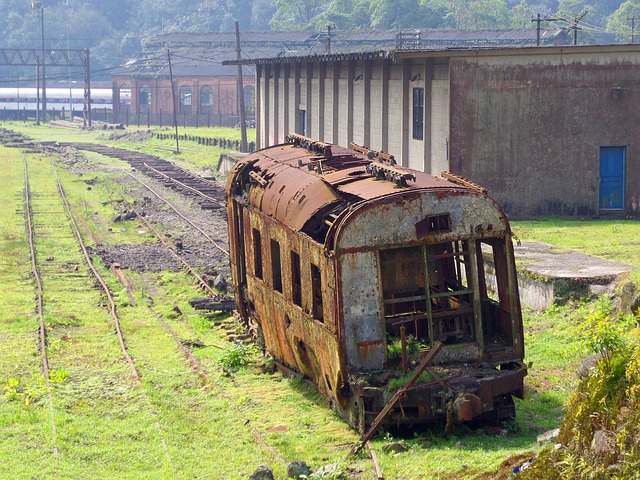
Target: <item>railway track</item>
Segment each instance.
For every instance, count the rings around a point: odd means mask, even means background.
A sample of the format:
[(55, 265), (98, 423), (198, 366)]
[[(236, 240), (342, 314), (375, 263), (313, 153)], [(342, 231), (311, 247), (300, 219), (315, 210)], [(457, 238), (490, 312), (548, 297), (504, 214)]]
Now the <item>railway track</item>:
[[(39, 324), (38, 332), (39, 336), (39, 347), (41, 360), (42, 374), (45, 380), (50, 379), (49, 366), (49, 362), (47, 354), (47, 339), (43, 305), (43, 289), (42, 280), (37, 262), (35, 243), (35, 234), (34, 223), (32, 219), (31, 192), (26, 158), (22, 150), (20, 153), (23, 161), (24, 179), (23, 199), (25, 208), (25, 216), (31, 263), (33, 277), (36, 284), (36, 306)], [(59, 459), (55, 413), (53, 402), (53, 396), (51, 386), (47, 380), (47, 395), (52, 436), (52, 450), (56, 464)]]
[[(67, 274), (68, 279), (63, 289), (78, 290), (77, 284), (79, 277), (81, 283), (86, 285), (86, 278), (92, 278), (101, 288), (108, 302), (108, 308), (122, 355), (128, 364), (131, 372), (131, 377), (137, 382), (139, 390), (143, 393), (149, 413), (155, 420), (155, 425), (159, 435), (167, 464), (172, 472), (172, 477), (177, 478), (177, 472), (172, 460), (163, 430), (152, 402), (141, 382), (141, 376), (127, 348), (115, 302), (106, 281), (94, 266), (74, 216), (53, 160), (49, 158), (50, 165), (59, 197), (57, 203), (49, 196), (45, 203), (40, 192), (40, 203), (34, 208), (31, 199), (33, 195), (30, 185), (27, 161), (23, 154), (25, 184), (24, 195), (26, 219), (32, 262), (32, 269), (36, 284), (36, 297), (39, 322), (39, 341), (43, 375), (47, 389), (52, 430), (52, 441), (55, 460), (58, 461), (57, 433), (53, 395), (50, 383), (51, 372), (47, 351), (48, 339), (44, 313), (46, 302), (41, 273), (42, 261), (36, 255), (37, 251), (47, 252), (40, 244), (37, 249), (35, 239), (37, 235), (54, 236), (59, 240), (64, 236), (66, 245), (73, 239), (80, 249), (91, 274), (87, 275), (80, 273)], [(34, 215), (51, 217), (51, 204), (63, 204), (63, 215), (56, 215), (57, 220), (55, 225), (34, 222)], [(55, 256), (47, 257), (48, 264), (44, 268), (51, 284), (51, 277), (64, 268)], [(49, 298), (59, 301), (62, 291), (49, 293)], [(59, 217), (66, 217), (69, 223), (60, 225)], [(40, 225), (42, 231), (36, 232), (35, 224)], [(50, 228), (56, 228), (57, 234), (51, 234)], [(61, 232), (70, 228), (72, 235)]]
[[(188, 341), (185, 342), (183, 329), (179, 328), (180, 334), (176, 333), (167, 322), (163, 320), (161, 314), (155, 312), (154, 314), (165, 332), (169, 334), (177, 346), (176, 350), (181, 351), (189, 367), (195, 376), (199, 377), (204, 384), (211, 386), (215, 385), (215, 380), (211, 378), (212, 372), (210, 368), (200, 362), (190, 349)], [(122, 358), (126, 359), (131, 372), (131, 378), (138, 383), (141, 389), (145, 391), (145, 382), (141, 382), (142, 374), (137, 371), (135, 357), (129, 354), (123, 331), (117, 318), (118, 313), (109, 291), (108, 281), (98, 279), (100, 272), (91, 272), (95, 279), (94, 283), (100, 284), (108, 303), (108, 309), (112, 319), (113, 329), (118, 337), (118, 344), (120, 345)], [(90, 229), (85, 225), (77, 211), (66, 201), (64, 189), (55, 169), (55, 165), (51, 162), (59, 192), (60, 198), (64, 198), (65, 213), (74, 231), (74, 234), (81, 246), (85, 260), (91, 270), (95, 270), (91, 265), (91, 260), (83, 241), (78, 225), (82, 225), (86, 231), (85, 236), (90, 235)], [(182, 186), (184, 178), (180, 177), (179, 183), (169, 181), (166, 177), (158, 173), (159, 169), (154, 167), (150, 168), (145, 162), (144, 168), (135, 167), (137, 172), (139, 170), (161, 182), (163, 186), (170, 186), (179, 190), (181, 194), (192, 196), (197, 195), (199, 202), (211, 202), (217, 193), (203, 197), (201, 193), (197, 194)], [(282, 464), (286, 464), (285, 458), (278, 449), (270, 445), (263, 436), (259, 427), (253, 425), (247, 419), (243, 424), (248, 430), (259, 448), (263, 449), (273, 458)], [(170, 466), (175, 479), (177, 470), (169, 453), (167, 438), (164, 434), (160, 420), (156, 419), (156, 427), (162, 440), (162, 448), (165, 453), (165, 464)], [(148, 186), (139, 178), (134, 179), (149, 191), (153, 191), (154, 195), (168, 205), (172, 204), (163, 198), (164, 194), (160, 189)], [(228, 255), (223, 245), (214, 245), (218, 242), (205, 232), (199, 232), (211, 244), (223, 254)], [(231, 405), (236, 403), (234, 399), (221, 390), (218, 395)], [(139, 218), (150, 230), (154, 228), (140, 212), (136, 212)], [(155, 416), (154, 405), (147, 394), (147, 407), (152, 415)], [(206, 291), (206, 284), (196, 273), (194, 276)], [(155, 229), (156, 236), (162, 241), (165, 234)], [(56, 421), (53, 412), (53, 401), (50, 401), (52, 422)], [(183, 262), (186, 271), (196, 270), (187, 263)], [(170, 241), (165, 246), (169, 251), (173, 249)], [(42, 334), (46, 336), (46, 330), (43, 323), (41, 328)], [(128, 177), (139, 177), (133, 172), (128, 173)], [(180, 215), (184, 221), (188, 221), (188, 215)], [(112, 150), (110, 156), (116, 156), (122, 158)], [(171, 207), (179, 216), (179, 208)], [(194, 230), (199, 230), (195, 224), (190, 224)], [(97, 242), (95, 237), (91, 237), (96, 244), (104, 241)], [(40, 341), (45, 346), (46, 337)], [(209, 294), (215, 295), (214, 291), (209, 290)], [(241, 409), (236, 413), (242, 415)], [(55, 422), (51, 429), (55, 430)], [(25, 176), (26, 174), (26, 160), (25, 162)], [(174, 251), (171, 253), (180, 256)], [(121, 152), (121, 149), (114, 149)], [(188, 323), (185, 319), (183, 323)]]
[(89, 151), (110, 157), (127, 161), (133, 168), (155, 178), (166, 186), (181, 190), (184, 194), (195, 197), (200, 203), (202, 208), (215, 209), (224, 209), (226, 205), (224, 186), (219, 183), (194, 174), (168, 161), (156, 156), (114, 147), (109, 147), (96, 144), (75, 142), (73, 143), (61, 143), (60, 146), (66, 146), (81, 150)]

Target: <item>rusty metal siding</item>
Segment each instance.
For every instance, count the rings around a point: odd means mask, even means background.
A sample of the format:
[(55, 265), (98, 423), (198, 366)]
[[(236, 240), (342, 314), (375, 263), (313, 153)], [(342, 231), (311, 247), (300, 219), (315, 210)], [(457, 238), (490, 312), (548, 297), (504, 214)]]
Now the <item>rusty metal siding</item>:
[[(263, 268), (263, 279), (257, 278), (253, 270), (254, 244), (247, 236), (244, 243), (244, 254), (247, 261), (247, 284), (244, 294), (249, 301), (262, 328), (265, 345), (277, 360), (317, 380), (319, 391), (328, 396), (336, 396), (335, 389), (340, 386), (342, 372), (336, 333), (335, 271), (332, 260), (325, 256), (321, 246), (306, 236), (282, 228), (280, 224), (264, 214), (253, 209), (246, 209), (244, 217), (244, 232), (250, 232), (255, 229), (261, 232)], [(311, 278), (310, 267), (311, 261), (323, 270), (324, 312), (324, 323), (312, 318)], [(296, 251), (303, 260), (301, 267), (302, 307), (294, 305), (291, 272), (292, 272), (290, 251)], [(273, 276), (269, 245), (271, 238), (279, 242), (281, 253), (282, 293), (273, 290), (272, 280)]]
[(591, 216), (598, 214), (599, 164), (599, 147), (604, 146), (627, 146), (627, 157), (625, 214), (640, 214), (640, 162), (633, 161), (640, 154), (640, 110), (636, 107), (640, 102), (640, 65), (636, 57), (617, 57), (613, 55), (565, 55), (526, 58), (510, 57), (487, 59), (451, 59), (451, 170), (484, 185), (511, 217), (524, 217), (536, 214)]
[(451, 238), (504, 236), (508, 229), (505, 215), (495, 202), (480, 193), (451, 189), (441, 192), (421, 192), (410, 197), (403, 195), (389, 196), (383, 200), (371, 202), (361, 208), (355, 209), (345, 220), (337, 234), (336, 251), (363, 247), (386, 248), (406, 244), (421, 242), (416, 233), (416, 225), (428, 215), (451, 214), (451, 231), (430, 236), (429, 243), (449, 242)]

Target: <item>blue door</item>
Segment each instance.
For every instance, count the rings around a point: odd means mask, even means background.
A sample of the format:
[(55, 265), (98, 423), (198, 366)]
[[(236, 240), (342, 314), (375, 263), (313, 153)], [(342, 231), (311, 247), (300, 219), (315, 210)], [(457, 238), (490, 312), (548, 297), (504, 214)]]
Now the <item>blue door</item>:
[(600, 185), (599, 204), (600, 210), (622, 210), (624, 202), (624, 168), (626, 147), (600, 147)]

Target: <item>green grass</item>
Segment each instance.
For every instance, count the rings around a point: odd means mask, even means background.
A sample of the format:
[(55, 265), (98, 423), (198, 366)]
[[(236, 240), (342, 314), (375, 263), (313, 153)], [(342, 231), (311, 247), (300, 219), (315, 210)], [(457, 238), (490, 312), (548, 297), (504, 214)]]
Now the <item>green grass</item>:
[[(38, 126), (31, 123), (13, 122), (0, 123), (0, 127), (13, 130), (40, 141), (76, 142), (98, 143), (138, 151), (172, 160), (181, 167), (198, 171), (204, 171), (208, 174), (213, 174), (221, 153), (230, 152), (219, 147), (207, 147), (192, 141), (179, 141), (180, 154), (175, 154), (176, 146), (175, 140), (159, 140), (154, 138), (142, 143), (132, 141), (107, 139), (114, 134), (120, 135), (124, 131), (105, 131), (101, 130), (79, 131), (52, 127), (45, 124)], [(191, 127), (183, 128), (179, 126), (179, 134), (236, 140), (240, 140), (241, 134), (239, 129), (224, 127), (199, 128)], [(145, 127), (129, 126), (124, 132), (149, 131), (172, 134), (176, 131), (173, 127), (164, 127), (152, 126), (149, 130)], [(255, 129), (249, 129), (247, 133), (247, 142), (255, 141)]]
[[(346, 454), (359, 437), (327, 407), (326, 400), (304, 383), (261, 371), (257, 364), (225, 371), (222, 359), (233, 347), (217, 325), (221, 318), (192, 310), (187, 301), (202, 294), (183, 272), (126, 273), (133, 285), (137, 307), (130, 306), (121, 286), (109, 273), (107, 267), (95, 261), (117, 298), (126, 343), (142, 376), (142, 383), (135, 382), (120, 352), (102, 294), (93, 288), (57, 197), (48, 160), (29, 153), (32, 190), (37, 191), (38, 245), (47, 294), (46, 311), (52, 368), (69, 374), (65, 380), (52, 385), (60, 460), (56, 465), (51, 455), (52, 435), (46, 399), (41, 394), (30, 408), (0, 392), (0, 464), (11, 467), (10, 478), (173, 478), (174, 470), (180, 478), (246, 478), (259, 464), (270, 464), (278, 478), (284, 478), (285, 464), (258, 443), (253, 432), (287, 461), (304, 460), (314, 469), (337, 462), (355, 478), (374, 478), (370, 462), (364, 455), (345, 461)], [(545, 312), (524, 312), (526, 361), (534, 363), (525, 382), (525, 399), (517, 402), (518, 418), (505, 435), (494, 436), (461, 427), (454, 435), (445, 435), (438, 427), (401, 440), (411, 448), (398, 456), (381, 450), (392, 439), (382, 431), (373, 441), (386, 479), (441, 478), (468, 478), (497, 476), (507, 458), (529, 455), (540, 432), (559, 426), (567, 398), (577, 382), (575, 373), (585, 352), (576, 329), (593, 306), (587, 303), (576, 306), (555, 307)], [(0, 287), (4, 296), (0, 306), (0, 385), (4, 387), (11, 378), (20, 380), (20, 392), (38, 389), (37, 322), (33, 308), (33, 285), (25, 236), (22, 206), (22, 162), (17, 150), (0, 147), (0, 163), (4, 171), (0, 221)], [(89, 230), (111, 245), (156, 241), (137, 221), (113, 222), (119, 207), (122, 170), (127, 163), (85, 152), (81, 163), (57, 170), (73, 207)], [(640, 265), (632, 248), (639, 232), (633, 221), (581, 222), (553, 219), (514, 223), (514, 230), (522, 241), (542, 241), (616, 259)], [(30, 126), (21, 127), (26, 134), (45, 140), (105, 142), (103, 132), (85, 133)], [(192, 351), (206, 369), (208, 380), (204, 385), (158, 320), (157, 314), (183, 339), (205, 345)], [(214, 155), (205, 147), (186, 145), (180, 161), (197, 171)], [(171, 141), (154, 140), (135, 146), (148, 152), (171, 153)], [(164, 453), (161, 438), (166, 440), (172, 465)], [(593, 238), (607, 239), (608, 246), (601, 248)], [(81, 226), (85, 241), (92, 243), (87, 230)], [(90, 166), (95, 170), (79, 175)]]
[(544, 217), (534, 220), (511, 222), (513, 231), (522, 242), (535, 241), (549, 243), (554, 245), (561, 249), (577, 251), (597, 257), (629, 264), (633, 266), (630, 277), (636, 284), (640, 284), (640, 223), (636, 220), (576, 220), (553, 217)]

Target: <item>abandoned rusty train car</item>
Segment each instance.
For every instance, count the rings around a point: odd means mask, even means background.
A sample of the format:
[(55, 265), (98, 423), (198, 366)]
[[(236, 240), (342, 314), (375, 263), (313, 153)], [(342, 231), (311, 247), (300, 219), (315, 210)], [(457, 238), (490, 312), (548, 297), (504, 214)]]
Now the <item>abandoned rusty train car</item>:
[(417, 425), (441, 419), (464, 421), (480, 418), (507, 419), (515, 414), (512, 396), (521, 396), (526, 368), (522, 361), (524, 353), (522, 323), (510, 227), (504, 212), (479, 186), (449, 174), (447, 179), (399, 167), (389, 155), (352, 145), (349, 149), (290, 134), (286, 142), (250, 154), (236, 164), (227, 181), (229, 231), (232, 281), (240, 315), (263, 336), (266, 348), (278, 363), (308, 376), (336, 410), (355, 428), (365, 432), (385, 405), (404, 376), (437, 340), (445, 344), (418, 384), (409, 388), (381, 424), (386, 426)]

